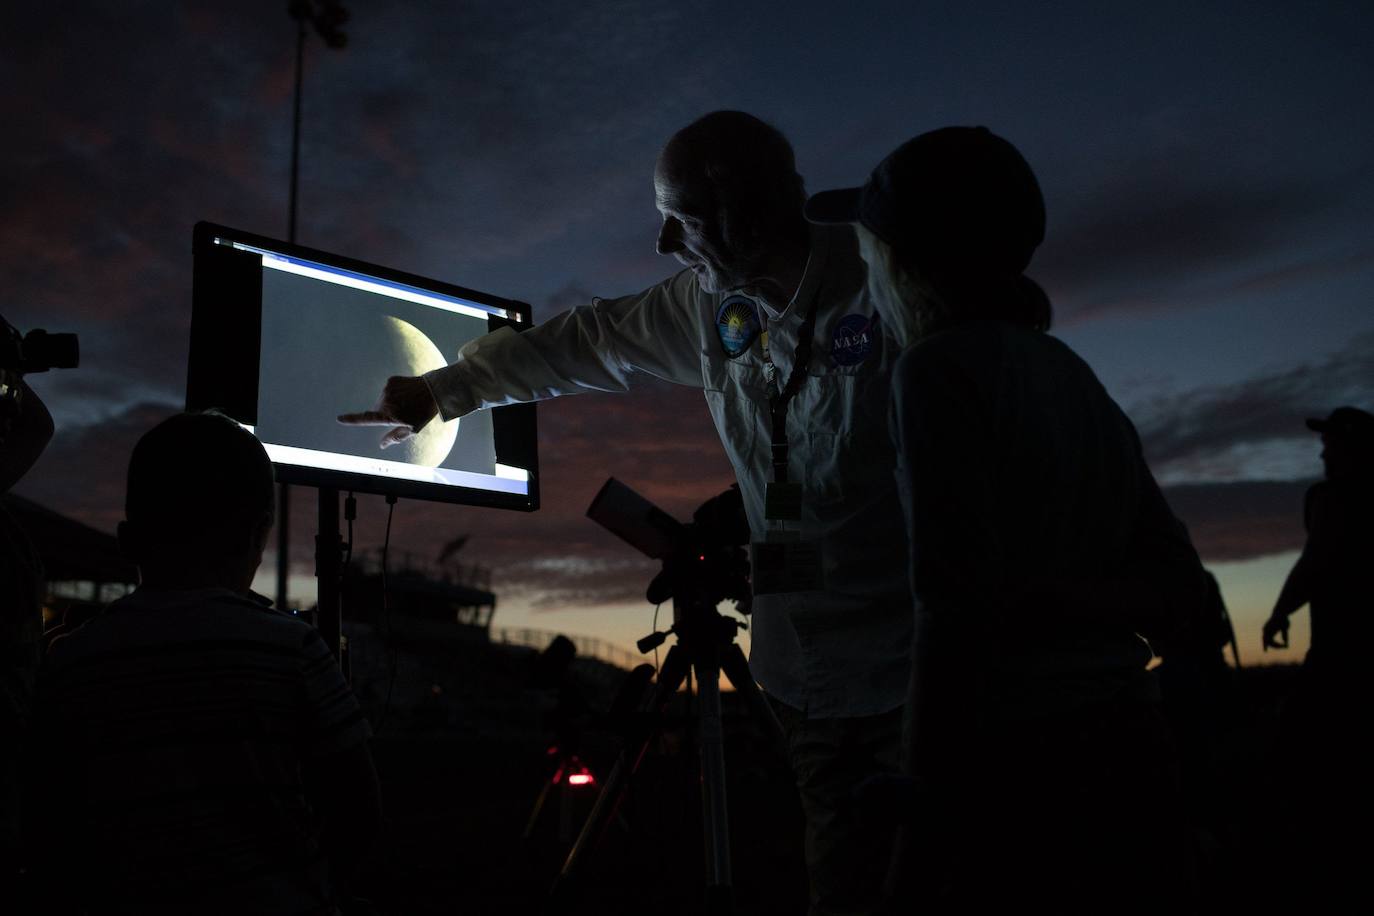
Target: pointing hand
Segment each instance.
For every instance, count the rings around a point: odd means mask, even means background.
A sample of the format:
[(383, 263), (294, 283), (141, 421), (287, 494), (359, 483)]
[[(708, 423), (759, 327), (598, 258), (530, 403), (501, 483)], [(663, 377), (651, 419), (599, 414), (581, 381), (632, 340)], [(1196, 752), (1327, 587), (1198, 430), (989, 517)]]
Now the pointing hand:
[(438, 414), (438, 406), (428, 386), (421, 377), (392, 376), (387, 380), (377, 404), (373, 410), (338, 415), (338, 423), (352, 426), (381, 426), (392, 427), (382, 437), (379, 446), (383, 449), (406, 440), (417, 433)]

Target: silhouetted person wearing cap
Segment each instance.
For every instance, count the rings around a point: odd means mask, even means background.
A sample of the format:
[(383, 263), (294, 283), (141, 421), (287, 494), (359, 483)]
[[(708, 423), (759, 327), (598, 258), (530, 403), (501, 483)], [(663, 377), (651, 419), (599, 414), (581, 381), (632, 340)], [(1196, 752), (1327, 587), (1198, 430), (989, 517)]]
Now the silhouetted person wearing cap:
[(1372, 899), (1366, 876), (1374, 847), (1368, 837), (1374, 810), (1371, 704), (1374, 700), (1374, 680), (1369, 663), (1374, 650), (1374, 415), (1355, 407), (1340, 407), (1324, 419), (1307, 420), (1308, 427), (1321, 434), (1326, 478), (1307, 490), (1304, 509), (1307, 537), (1302, 553), (1287, 578), (1262, 634), (1265, 650), (1287, 648), (1290, 616), (1305, 604), (1310, 607), (1311, 643), (1296, 690), (1282, 711), (1274, 793), (1286, 835), (1276, 839), (1295, 880), (1283, 888), (1303, 905), (1339, 906), (1352, 912), (1367, 908)]
[(982, 128), (951, 127), (920, 135), (883, 160), (864, 187), (815, 195), (806, 209), (812, 220), (856, 222), (882, 322), (905, 348), (894, 369), (891, 423), (898, 455), (898, 482), (909, 536), (911, 581), (918, 608), (903, 763), (913, 778), (915, 811), (894, 876), (904, 912), (1178, 913), (1185, 885), (1186, 836), (1179, 825), (1174, 768), (1143, 633), (1174, 638), (1204, 602), (1208, 582), (1185, 530), (1171, 513), (1143, 459), (1135, 429), (1083, 361), (1047, 331), (1052, 309), (1042, 290), (1022, 274), (1044, 233), (1044, 208), (1037, 180), (1015, 147)]
[(140, 587), (81, 628), (53, 643), (40, 673), (34, 717), (36, 787), (46, 804), (34, 813), (32, 844), (63, 870), (44, 882), (54, 898), (48, 912), (60, 912), (58, 898), (87, 914), (336, 914), (340, 886), (374, 841), (381, 815), (366, 720), (319, 633), (249, 591), (273, 522), (273, 471), (268, 456), (253, 435), (222, 414), (175, 415), (141, 437), (129, 462), (125, 520), (118, 526), (121, 545), (140, 570)]
[[(43, 628), (42, 607), (45, 590), (43, 569), (36, 549), (15, 519), (0, 504), (0, 902), (13, 892), (25, 853), (20, 840), (20, 804), (24, 793), (20, 780), (20, 758), (38, 665)], [(9, 491), (36, 462), (54, 435), (54, 423), (42, 400), (17, 371), (0, 367), (0, 496)], [(0, 333), (18, 334), (0, 316)]]
[(1374, 415), (1354, 407), (1340, 407), (1324, 420), (1307, 420), (1308, 428), (1321, 433), (1326, 480), (1314, 484), (1306, 493), (1304, 515), (1308, 536), (1302, 554), (1287, 578), (1275, 606), (1262, 631), (1265, 650), (1288, 648), (1289, 617), (1305, 604), (1311, 607), (1311, 643), (1306, 664), (1317, 669), (1336, 669), (1364, 663), (1374, 646), (1374, 527)]

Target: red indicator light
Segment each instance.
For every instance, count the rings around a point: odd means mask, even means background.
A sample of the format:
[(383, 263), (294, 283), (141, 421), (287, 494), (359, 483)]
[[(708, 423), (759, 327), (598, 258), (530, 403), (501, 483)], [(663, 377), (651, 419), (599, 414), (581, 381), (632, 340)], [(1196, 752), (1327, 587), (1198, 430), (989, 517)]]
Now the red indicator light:
[(700, 554), (698, 560), (704, 562), (706, 558), (704, 554)]
[(568, 780), (569, 785), (579, 786), (586, 785), (593, 785), (595, 781), (593, 776), (589, 773), (577, 773), (569, 775)]

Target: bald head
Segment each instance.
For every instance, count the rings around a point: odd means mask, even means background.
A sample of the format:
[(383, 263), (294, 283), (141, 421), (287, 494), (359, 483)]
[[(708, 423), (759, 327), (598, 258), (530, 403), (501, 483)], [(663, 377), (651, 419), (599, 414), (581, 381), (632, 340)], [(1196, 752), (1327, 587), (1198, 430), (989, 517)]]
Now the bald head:
[(739, 216), (746, 222), (784, 224), (805, 227), (802, 211), (806, 196), (802, 177), (798, 174), (792, 147), (780, 131), (755, 116), (739, 111), (716, 111), (701, 117), (676, 133), (669, 141), (659, 158), (660, 168), (679, 179), (696, 184), (709, 193), (716, 207)]
[(701, 117), (673, 135), (659, 156), (655, 172), (656, 203), (665, 220), (657, 245), (660, 253), (673, 255), (695, 271), (705, 290), (717, 292), (746, 287), (775, 270), (777, 260), (794, 258), (797, 250), (807, 248), (809, 235), (803, 212), (806, 192), (789, 143), (777, 129), (750, 114), (736, 111), (718, 111)]

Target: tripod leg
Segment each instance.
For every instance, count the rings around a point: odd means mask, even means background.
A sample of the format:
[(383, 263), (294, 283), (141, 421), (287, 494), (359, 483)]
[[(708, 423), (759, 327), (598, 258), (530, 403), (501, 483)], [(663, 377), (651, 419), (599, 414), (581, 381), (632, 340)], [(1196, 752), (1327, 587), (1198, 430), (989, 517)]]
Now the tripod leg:
[(552, 790), (552, 780), (546, 780), (533, 806), (522, 835), (522, 840), (529, 841), (533, 838), (534, 832), (541, 814)]
[(574, 902), (582, 869), (616, 812), (632, 777), (639, 766), (659, 728), (663, 711), (684, 681), (690, 668), (690, 659), (685, 651), (675, 644), (667, 653), (654, 689), (639, 709), (651, 717), (652, 725), (626, 744), (603, 785), (601, 791), (552, 888), (544, 913), (555, 913)]
[(700, 713), (700, 748), (703, 822), (707, 875), (707, 913), (729, 913), (732, 906), (732, 882), (722, 723), (718, 665), (713, 658), (710, 663), (694, 665), (697, 678)]
[(731, 683), (745, 698), (759, 725), (763, 727), (766, 733), (780, 742), (783, 740), (783, 729), (772, 707), (764, 696), (753, 678), (744, 654), (737, 644), (732, 643), (722, 649), (721, 666)]

